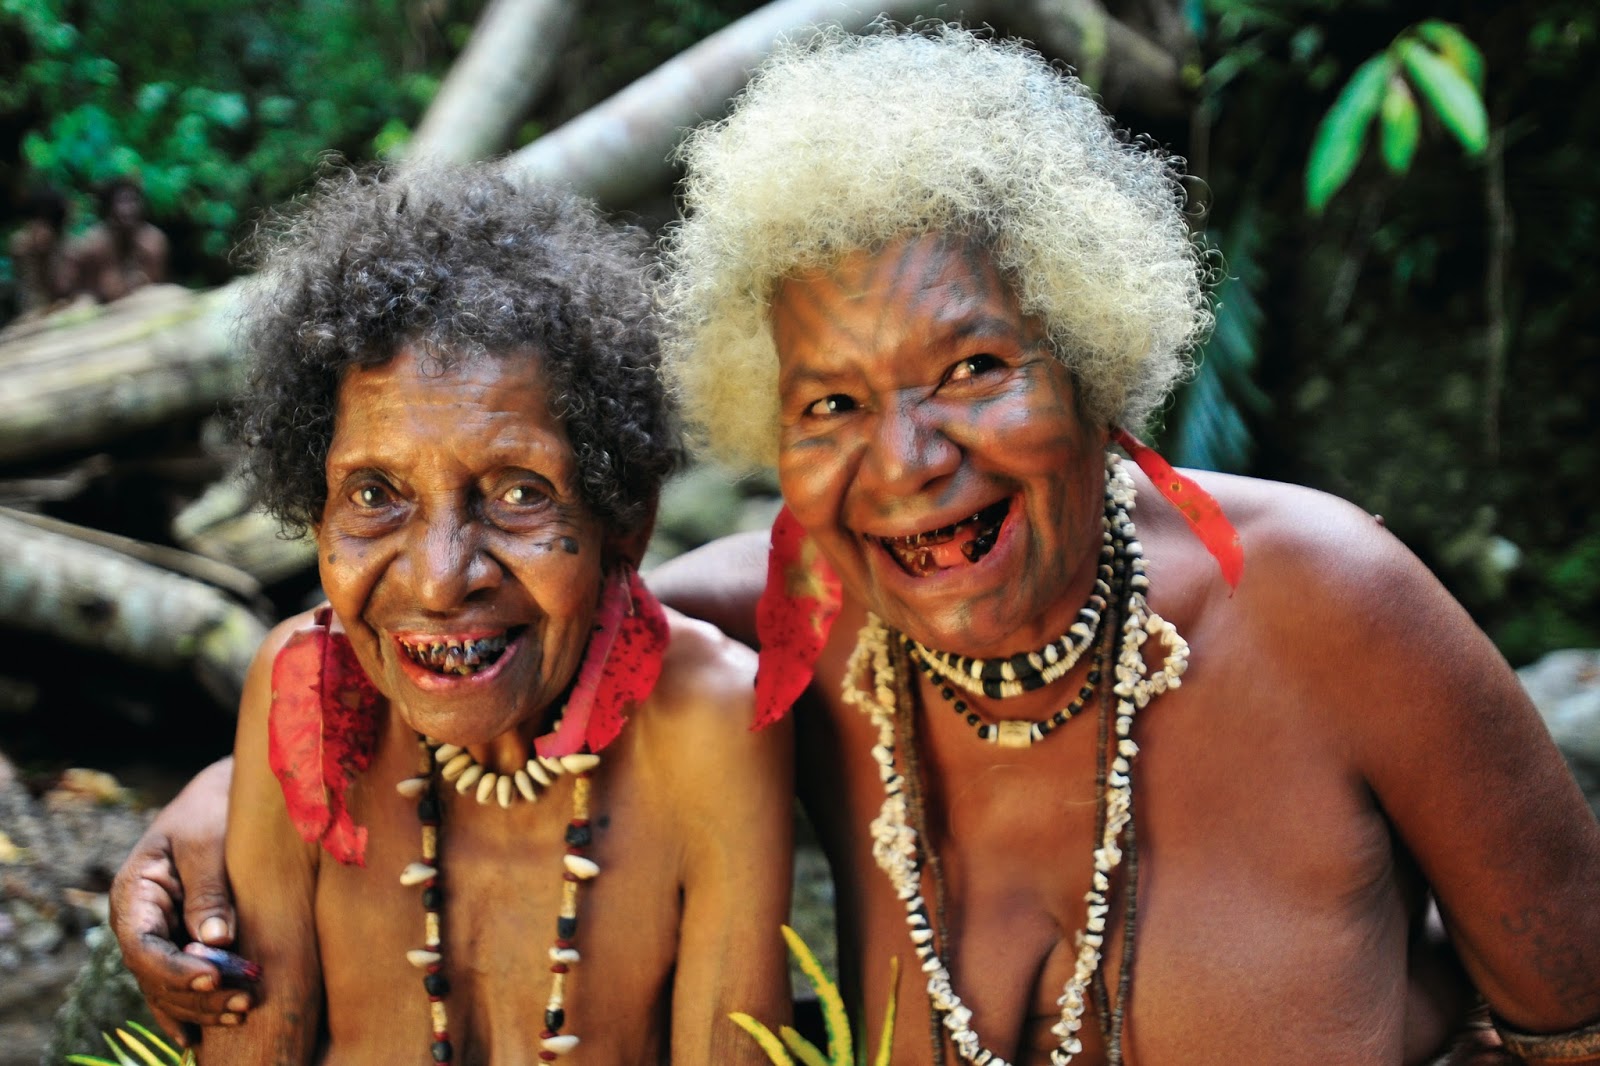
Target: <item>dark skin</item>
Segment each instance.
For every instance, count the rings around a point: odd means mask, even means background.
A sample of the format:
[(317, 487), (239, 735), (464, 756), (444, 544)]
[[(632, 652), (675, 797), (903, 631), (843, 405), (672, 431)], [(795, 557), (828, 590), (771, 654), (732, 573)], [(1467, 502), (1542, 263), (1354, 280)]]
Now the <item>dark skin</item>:
[(88, 293), (100, 304), (114, 301), (145, 285), (166, 281), (170, 242), (160, 229), (145, 220), (143, 196), (136, 188), (120, 187), (112, 196), (107, 218), (83, 234), (67, 250), (74, 293)]
[[(327, 465), (329, 494), (318, 532), (324, 589), (364, 671), (387, 699), (372, 764), (350, 791), (352, 816), (369, 831), (364, 867), (340, 865), (294, 831), (265, 752), (273, 659), (290, 633), (309, 624), (306, 614), (278, 626), (255, 662), (242, 702), (227, 842), (227, 873), (238, 894), (239, 949), (264, 967), (263, 995), (246, 1026), (220, 1027), (202, 1044), (202, 1061), (222, 1063), (394, 1063), (427, 1055), (429, 1007), (405, 950), (422, 942), (420, 892), (397, 884), (398, 872), (419, 856), (416, 805), (395, 795), (394, 785), (416, 773), (419, 732), (462, 746), (493, 771), (523, 766), (583, 658), (606, 565), (624, 545), (593, 518), (577, 491), (579, 471), (534, 355), (478, 356), (445, 373), (405, 348), (387, 364), (346, 373)], [(752, 654), (703, 624), (675, 615), (661, 680), (593, 774), (591, 856), (603, 872), (580, 891), (578, 947), (583, 957), (567, 980), (565, 1032), (579, 1036), (586, 1060), (615, 1063), (760, 1063), (765, 1057), (726, 1017), (738, 1008), (781, 1020), (789, 1008), (778, 925), (787, 913), (792, 756), (786, 732), (755, 734), (737, 727), (751, 715)], [(572, 779), (566, 776), (535, 802), (502, 809), (446, 787), (443, 796), (444, 951), (450, 1031), (458, 1064), (533, 1062), (539, 1050), (562, 879), (563, 836), (572, 813)], [(465, 676), (432, 672), (403, 654), (402, 643), (506, 635), (511, 643), (493, 666)]]
[[(1244, 539), (1246, 579), (1231, 597), (1204, 549), (1140, 474), (1139, 535), (1151, 569), (1151, 608), (1175, 624), (1194, 650), (1181, 688), (1157, 698), (1135, 723), (1140, 868), (1137, 970), (1123, 1041), (1128, 1063), (1402, 1063), (1426, 1058), (1461, 1018), (1449, 964), (1420, 948), (1430, 888), (1471, 980), (1506, 1021), (1533, 1032), (1572, 1029), (1600, 1014), (1599, 828), (1506, 663), (1430, 574), (1367, 514), (1316, 492), (1244, 479), (1202, 474)], [(1070, 374), (1040, 352), (1039, 332), (979, 251), (930, 238), (901, 244), (780, 285), (772, 314), (782, 373), (780, 469), (786, 500), (841, 576), (847, 599), (798, 720), (802, 795), (836, 872), (845, 977), (870, 1020), (883, 1016), (888, 955), (910, 956), (902, 910), (871, 858), (867, 826), (883, 801), (866, 718), (839, 698), (845, 662), (868, 607), (930, 646), (969, 655), (1005, 655), (1055, 637), (1087, 597), (1099, 531), (1101, 458), (1108, 429), (1083, 420)], [(1095, 798), (1093, 723), (1079, 720), (1023, 752), (984, 746), (919, 678), (916, 707), (932, 842), (945, 868), (953, 980), (985, 1045), (1015, 1063), (1045, 1063), (1088, 887)], [(677, 560), (652, 579), (676, 601), (746, 638), (761, 577), (759, 538), (744, 538)], [(919, 578), (903, 572), (877, 541), (943, 526), (1006, 499), (1007, 528), (977, 564)], [(929, 1062), (928, 1006), (913, 972), (900, 982), (896, 1061)], [(988, 718), (1041, 718), (1067, 704), (1083, 682), (1083, 665), (1046, 690), (1000, 704), (975, 700)], [(1090, 1012), (1078, 1063), (1105, 1062), (1099, 1020)], [(1472, 1037), (1453, 1062), (1506, 1061), (1489, 1038)], [(1115, 988), (1123, 924), (1119, 903), (1103, 976)]]

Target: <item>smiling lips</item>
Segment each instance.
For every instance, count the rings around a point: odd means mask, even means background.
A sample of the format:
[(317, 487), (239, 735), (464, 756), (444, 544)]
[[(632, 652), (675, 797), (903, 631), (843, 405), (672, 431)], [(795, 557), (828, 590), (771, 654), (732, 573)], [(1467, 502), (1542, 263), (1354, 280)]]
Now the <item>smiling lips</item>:
[(1010, 506), (1010, 498), (1000, 501), (959, 522), (937, 529), (902, 537), (873, 537), (908, 575), (922, 577), (939, 571), (978, 562), (993, 548)]
[(488, 668), (498, 661), (522, 627), (486, 637), (462, 639), (448, 638), (426, 641), (416, 641), (397, 637), (396, 642), (412, 661), (436, 674), (467, 676)]

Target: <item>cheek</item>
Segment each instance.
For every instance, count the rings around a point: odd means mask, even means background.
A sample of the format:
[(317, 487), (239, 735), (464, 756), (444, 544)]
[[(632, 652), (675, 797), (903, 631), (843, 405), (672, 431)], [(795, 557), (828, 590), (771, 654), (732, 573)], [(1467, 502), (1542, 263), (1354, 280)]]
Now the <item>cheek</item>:
[(781, 452), (778, 467), (779, 486), (785, 503), (802, 526), (809, 532), (825, 528), (828, 517), (835, 509), (839, 493), (836, 463), (820, 448), (807, 446)]
[(384, 540), (377, 541), (353, 538), (343, 538), (333, 535), (319, 538), (319, 575), (324, 593), (348, 626), (356, 621), (388, 559), (392, 557), (394, 549)]

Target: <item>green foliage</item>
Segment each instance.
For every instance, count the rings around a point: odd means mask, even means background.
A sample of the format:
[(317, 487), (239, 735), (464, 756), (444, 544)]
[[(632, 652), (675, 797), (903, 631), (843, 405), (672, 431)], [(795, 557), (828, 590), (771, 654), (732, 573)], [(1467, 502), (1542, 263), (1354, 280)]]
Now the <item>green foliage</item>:
[(1406, 39), (1399, 42), (1398, 49), (1407, 72), (1447, 128), (1471, 155), (1480, 155), (1488, 146), (1488, 119), (1481, 95), (1466, 75), (1418, 40)]
[[(777, 1035), (759, 1021), (747, 1014), (736, 1012), (729, 1016), (734, 1023), (753, 1037), (775, 1066), (798, 1066), (820, 1066), (856, 1066), (852, 1033), (842, 996), (836, 984), (826, 975), (815, 955), (795, 931), (785, 924), (782, 931), (788, 947), (818, 995), (828, 1035), (828, 1048), (826, 1054), (790, 1026), (781, 1026)], [(896, 1012), (899, 970), (899, 958), (891, 957), (890, 992), (877, 1051), (871, 1066), (889, 1066)]]
[(1420, 115), (1413, 94), (1404, 79), (1391, 78), (1386, 89), (1381, 113), (1382, 151), (1385, 164), (1392, 173), (1403, 174), (1410, 169), (1420, 138)]
[(1306, 173), (1306, 201), (1313, 212), (1320, 212), (1331, 198), (1348, 180), (1362, 157), (1367, 130), (1383, 104), (1385, 90), (1395, 65), (1393, 56), (1386, 52), (1372, 57), (1360, 66), (1346, 84), (1319, 126), (1314, 140)]
[[(1203, 0), (1200, 41), (1208, 65), (1197, 128), (1205, 140), (1184, 147), (1212, 195), (1210, 241), (1226, 255), (1227, 277), (1217, 290), (1217, 325), (1195, 379), (1171, 410), (1163, 447), (1182, 463), (1213, 465), (1223, 442), (1256, 443), (1249, 472), (1327, 489), (1376, 514), (1434, 570), (1515, 665), (1555, 648), (1600, 646), (1600, 539), (1592, 531), (1600, 505), (1600, 445), (1591, 414), (1600, 404), (1600, 304), (1587, 295), (1600, 286), (1600, 80), (1600, 9), (1590, 0), (1554, 0), (1538, 5), (1455, 6), (1459, 27), (1375, 0)], [(1396, 66), (1357, 146), (1364, 155), (1317, 215), (1308, 211), (1306, 185), (1282, 179), (1302, 169), (1320, 127), (1354, 73), (1378, 55), (1394, 55)], [(1246, 367), (1272, 401), (1263, 408), (1228, 397), (1227, 365)], [(1463, 84), (1482, 108), (1488, 147), (1473, 161), (1462, 148), (1480, 143)], [(1410, 148), (1412, 120), (1398, 85), (1415, 108), (1416, 145)]]
[(1436, 19), (1404, 30), (1385, 50), (1369, 58), (1356, 69), (1318, 126), (1306, 171), (1306, 204), (1313, 214), (1321, 214), (1335, 193), (1347, 183), (1364, 154), (1366, 138), (1374, 119), (1381, 115), (1382, 154), (1389, 171), (1403, 175), (1409, 170), (1420, 136), (1420, 116), (1408, 81), (1431, 107), (1433, 113), (1471, 156), (1481, 155), (1488, 146), (1488, 119), (1482, 96), (1484, 65), (1481, 52), (1458, 28)]
[(67, 1056), (65, 1061), (76, 1066), (194, 1066), (194, 1053), (186, 1048), (181, 1052), (170, 1045), (154, 1032), (137, 1022), (131, 1020), (125, 1024), (139, 1035), (135, 1036), (120, 1028), (114, 1031), (121, 1043), (113, 1041), (110, 1034), (101, 1034), (114, 1057), (110, 1059), (87, 1055), (75, 1054)]
[[(174, 0), (156, 7), (120, 0), (68, 5), (62, 0), (0, 0), (0, 37), (20, 43), (19, 62), (0, 93), (0, 126), (17, 130), (22, 159), (36, 176), (74, 194), (83, 217), (93, 213), (91, 191), (113, 177), (142, 178), (152, 220), (173, 232), (177, 260), (212, 281), (224, 273), (223, 259), (252, 210), (288, 198), (308, 179), (321, 155), (332, 151), (360, 160), (382, 155), (402, 143), (434, 90), (453, 52), (436, 39), (431, 50), (417, 44), (435, 37), (404, 0), (374, 0), (353, 4), (327, 0), (280, 6), (267, 0)], [(445, 23), (469, 27), (482, 0), (464, 0), (437, 8)]]
[(1254, 216), (1246, 210), (1219, 238), (1218, 250), (1227, 272), (1214, 290), (1215, 325), (1197, 359), (1195, 375), (1179, 393), (1161, 436), (1162, 448), (1177, 465), (1239, 473), (1247, 469), (1255, 446), (1245, 412), (1263, 415), (1270, 410), (1270, 401), (1255, 382), (1263, 314), (1255, 293), (1262, 281), (1256, 257), (1262, 232)]

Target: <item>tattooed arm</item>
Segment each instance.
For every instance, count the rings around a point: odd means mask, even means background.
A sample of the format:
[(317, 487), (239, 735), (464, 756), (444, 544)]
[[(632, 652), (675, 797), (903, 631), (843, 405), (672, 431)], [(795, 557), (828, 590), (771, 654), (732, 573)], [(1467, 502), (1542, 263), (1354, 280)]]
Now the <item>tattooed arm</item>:
[[(1295, 562), (1272, 578), (1284, 589), (1279, 609), (1304, 634), (1315, 634), (1315, 657), (1299, 651), (1304, 675), (1316, 678), (1357, 770), (1431, 886), (1461, 962), (1499, 1021), (1527, 1033), (1562, 1033), (1600, 1019), (1600, 828), (1526, 693), (1495, 647), (1420, 563), (1366, 515), (1341, 503), (1296, 516), (1303, 530), (1288, 545)], [(1272, 560), (1274, 550), (1258, 551), (1251, 564)]]

